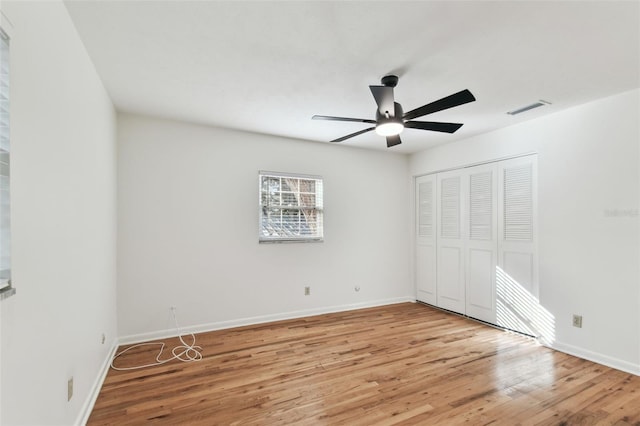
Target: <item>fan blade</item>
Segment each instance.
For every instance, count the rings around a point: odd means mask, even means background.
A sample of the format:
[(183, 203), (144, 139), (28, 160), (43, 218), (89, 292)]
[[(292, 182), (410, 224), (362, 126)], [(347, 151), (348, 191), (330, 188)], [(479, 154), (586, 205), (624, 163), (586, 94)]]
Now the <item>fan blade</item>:
[(337, 121), (358, 122), (367, 123), (371, 124), (375, 124), (377, 122), (374, 120), (364, 119), (354, 118), (338, 117), (319, 115), (314, 115), (311, 119), (318, 120), (328, 120)]
[(369, 86), (373, 96), (378, 106), (379, 111), (382, 116), (386, 116), (387, 111), (390, 117), (394, 117), (395, 112), (394, 105), (394, 98), (393, 87), (383, 86)]
[(345, 140), (359, 135), (370, 131), (375, 129), (375, 127), (371, 127), (345, 136), (331, 141), (329, 142), (341, 142)]
[(404, 119), (409, 120), (429, 114), (465, 104), (476, 100), (472, 93), (466, 89), (464, 90), (446, 97), (410, 111), (404, 114)]
[(452, 133), (456, 132), (464, 124), (458, 123), (432, 122), (415, 121), (409, 121), (404, 123), (405, 128), (411, 128), (425, 130), (435, 131), (439, 132)]
[(397, 135), (393, 136), (387, 136), (386, 138), (387, 142), (387, 146), (388, 148), (401, 144), (401, 140), (399, 136)]

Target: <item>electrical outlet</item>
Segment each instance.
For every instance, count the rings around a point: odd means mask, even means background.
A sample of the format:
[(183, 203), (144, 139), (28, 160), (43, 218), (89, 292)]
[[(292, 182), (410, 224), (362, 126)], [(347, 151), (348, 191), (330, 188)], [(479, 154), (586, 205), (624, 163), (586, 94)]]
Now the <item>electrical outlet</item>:
[(310, 288), (309, 286), (305, 286), (304, 289), (304, 295), (306, 296), (310, 295)]
[(73, 394), (73, 375), (68, 381), (67, 396), (69, 402), (72, 398)]
[(573, 317), (572, 325), (575, 327), (580, 328), (582, 328), (582, 317), (583, 316), (574, 314)]
[(360, 291), (360, 286), (356, 285), (354, 288), (355, 291), (358, 292)]

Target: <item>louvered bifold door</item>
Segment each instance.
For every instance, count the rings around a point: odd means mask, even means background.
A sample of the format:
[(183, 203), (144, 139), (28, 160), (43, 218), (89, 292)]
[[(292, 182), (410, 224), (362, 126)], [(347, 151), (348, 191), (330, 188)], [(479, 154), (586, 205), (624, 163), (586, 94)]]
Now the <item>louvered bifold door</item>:
[(464, 194), (467, 199), (466, 207), (468, 215), (465, 224), (468, 228), (468, 236), (465, 247), (466, 305), (466, 315), (491, 323), (495, 323), (496, 317), (496, 285), (497, 245), (497, 163), (492, 163), (466, 169), (467, 173), (468, 191)]
[(532, 155), (500, 162), (498, 172), (499, 179), (498, 184), (499, 191), (498, 242), (497, 295), (498, 325), (533, 335), (538, 335), (535, 325), (538, 294), (537, 251), (537, 155)]
[(436, 175), (420, 176), (415, 180), (416, 220), (416, 278), (417, 300), (434, 305), (437, 305), (436, 286)]
[(437, 306), (459, 313), (465, 314), (464, 244), (465, 234), (463, 230), (463, 224), (466, 219), (463, 206), (464, 200), (462, 195), (465, 191), (466, 180), (464, 178), (465, 170), (455, 170), (450, 172), (438, 173), (437, 178), (437, 283)]

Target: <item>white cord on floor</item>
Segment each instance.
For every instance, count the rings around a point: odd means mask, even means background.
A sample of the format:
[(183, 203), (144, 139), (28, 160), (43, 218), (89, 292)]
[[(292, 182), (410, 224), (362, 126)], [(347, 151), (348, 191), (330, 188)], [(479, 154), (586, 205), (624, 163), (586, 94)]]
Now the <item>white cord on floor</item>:
[[(179, 327), (174, 306), (171, 309), (176, 331), (178, 332), (178, 337), (182, 345), (175, 346), (172, 350), (172, 357), (165, 360), (160, 359), (165, 347), (165, 343), (160, 342), (142, 343), (131, 346), (116, 354), (111, 361), (111, 368), (120, 371), (134, 370), (154, 366), (162, 365), (174, 359), (184, 362), (202, 361), (202, 347), (194, 345), (196, 340), (194, 333), (189, 333), (192, 338), (192, 343), (188, 345), (185, 341)], [(145, 346), (152, 346), (150, 345), (160, 346), (160, 350), (156, 358), (156, 362), (148, 364), (130, 367), (115, 367), (114, 364), (117, 358), (124, 354), (132, 349)]]

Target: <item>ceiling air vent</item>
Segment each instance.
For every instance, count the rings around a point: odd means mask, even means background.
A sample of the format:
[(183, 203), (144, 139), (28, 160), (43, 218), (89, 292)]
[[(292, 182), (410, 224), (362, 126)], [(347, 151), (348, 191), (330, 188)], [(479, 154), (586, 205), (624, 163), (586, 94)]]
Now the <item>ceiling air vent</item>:
[(507, 112), (507, 114), (512, 115), (516, 115), (545, 105), (549, 105), (552, 103), (543, 100), (539, 100), (539, 101), (523, 107)]

